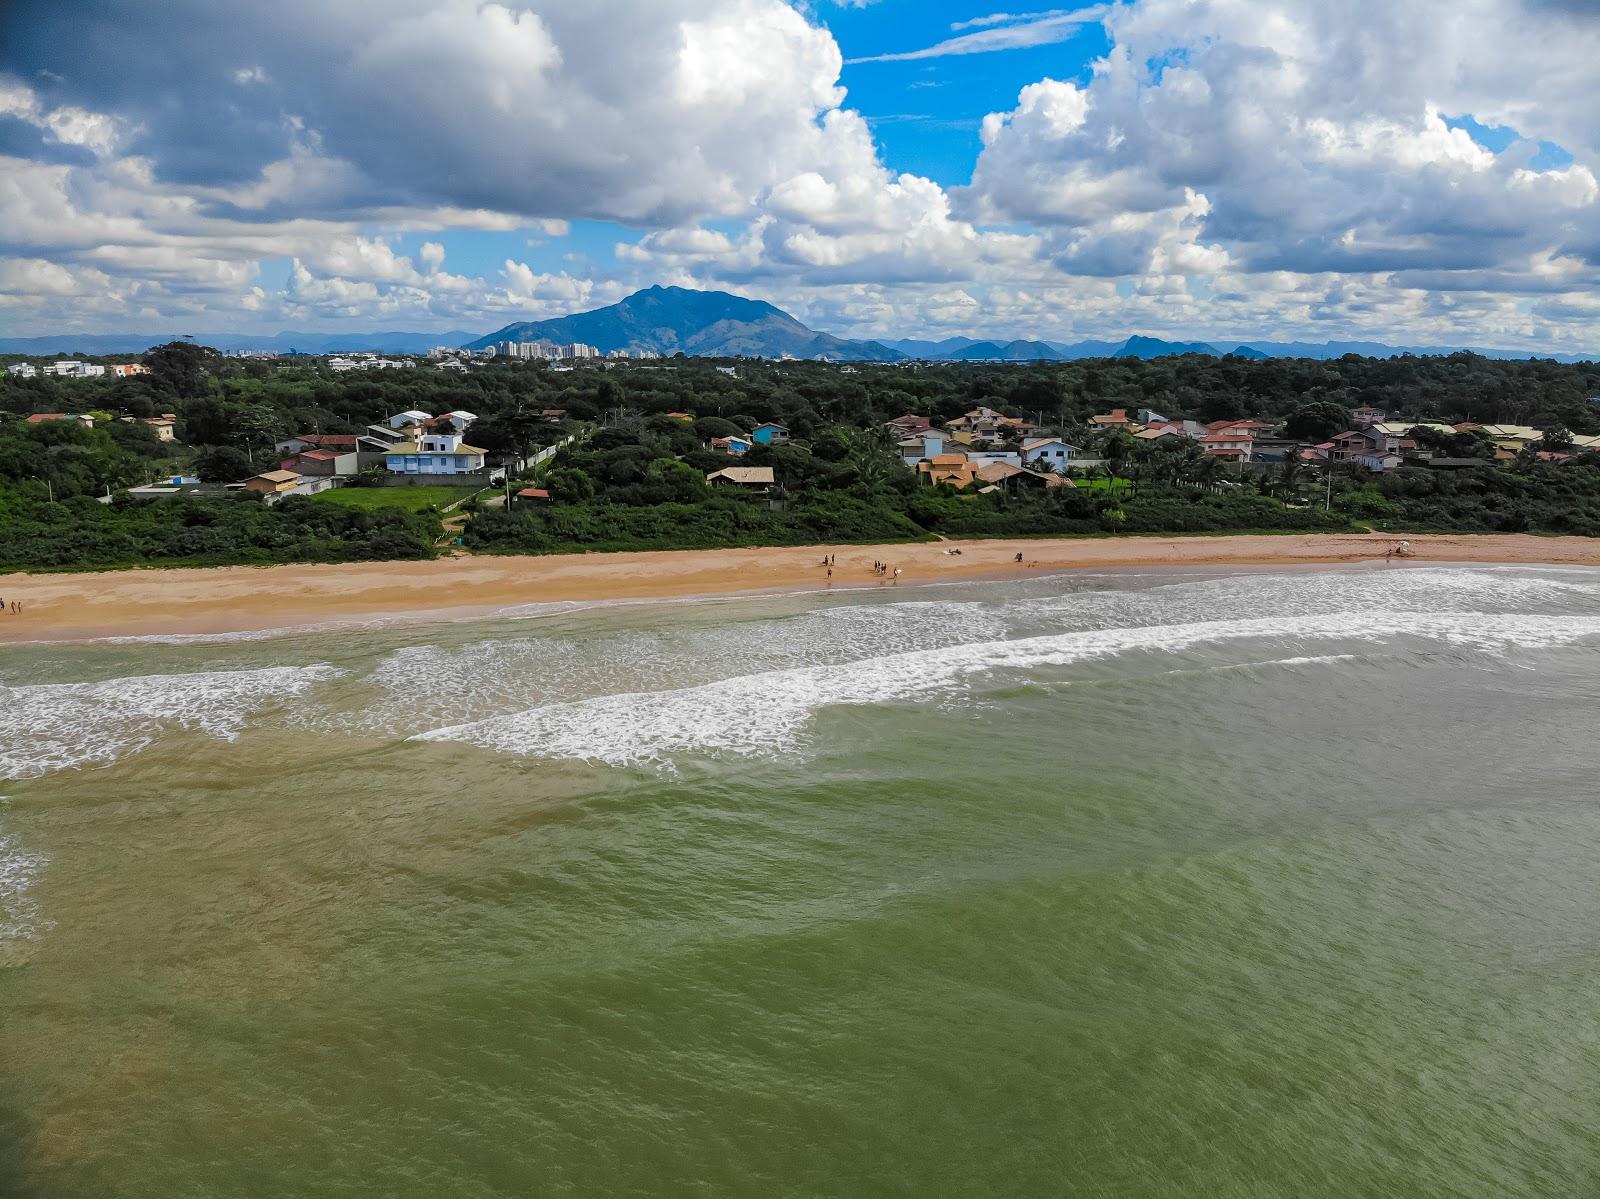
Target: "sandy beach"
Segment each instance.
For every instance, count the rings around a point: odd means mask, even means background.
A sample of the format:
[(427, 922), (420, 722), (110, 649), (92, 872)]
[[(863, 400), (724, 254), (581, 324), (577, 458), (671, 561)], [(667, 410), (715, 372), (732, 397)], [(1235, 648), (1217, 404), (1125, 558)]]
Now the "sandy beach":
[[(468, 617), (526, 604), (653, 599), (893, 585), (872, 574), (872, 562), (880, 559), (902, 570), (899, 586), (1079, 569), (1154, 566), (1249, 566), (1384, 563), (1385, 552), (1400, 539), (1381, 534), (965, 541), (883, 546), (825, 546), (513, 557), (453, 557), (433, 561), (137, 570), (99, 573), (16, 575), (0, 577), (0, 598), (23, 601), (23, 614), (0, 616), (0, 642), (250, 631), (361, 621)], [(1582, 537), (1480, 536), (1408, 536), (1412, 556), (1404, 562), (1600, 565), (1600, 541)], [(821, 563), (824, 555), (835, 555), (831, 578)]]

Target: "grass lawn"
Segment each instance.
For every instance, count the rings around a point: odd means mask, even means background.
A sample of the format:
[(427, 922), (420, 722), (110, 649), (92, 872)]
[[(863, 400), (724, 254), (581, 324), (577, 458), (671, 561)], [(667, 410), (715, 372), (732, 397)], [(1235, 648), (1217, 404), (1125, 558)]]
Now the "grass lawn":
[(348, 487), (339, 487), (315, 494), (312, 498), (317, 501), (337, 504), (353, 509), (370, 510), (388, 507), (396, 507), (411, 511), (419, 511), (430, 506), (440, 508), (471, 495), (477, 487), (440, 486)]

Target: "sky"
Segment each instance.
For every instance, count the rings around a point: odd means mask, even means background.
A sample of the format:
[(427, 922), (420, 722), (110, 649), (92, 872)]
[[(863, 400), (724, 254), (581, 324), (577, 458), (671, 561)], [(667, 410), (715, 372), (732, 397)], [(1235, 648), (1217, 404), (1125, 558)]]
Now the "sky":
[(471, 331), (600, 306), (653, 283), (725, 289), (774, 302), (819, 330), (859, 337), (1181, 338), (1467, 344), (1568, 353), (1600, 350), (1600, 4), (1585, 0), (1135, 0), (1070, 8), (943, 0), (228, 0), (9, 0), (0, 7), (0, 336), (82, 332)]

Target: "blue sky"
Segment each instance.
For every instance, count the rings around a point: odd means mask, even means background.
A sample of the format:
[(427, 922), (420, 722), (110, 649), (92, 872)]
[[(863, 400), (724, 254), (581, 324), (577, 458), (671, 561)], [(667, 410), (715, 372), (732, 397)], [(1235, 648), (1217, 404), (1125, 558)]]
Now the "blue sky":
[(1346, 338), (1581, 351), (1600, 345), (1599, 9), (1560, 0), (1131, 0), (1074, 8), (902, 0), (357, 0), (330, 7), (321, 0), (137, 0), (92, 7), (14, 0), (0, 11), (0, 332), (385, 328), (474, 331), (603, 304), (653, 282), (726, 289), (774, 301), (820, 329), (855, 336), (1168, 337), (1321, 341)]

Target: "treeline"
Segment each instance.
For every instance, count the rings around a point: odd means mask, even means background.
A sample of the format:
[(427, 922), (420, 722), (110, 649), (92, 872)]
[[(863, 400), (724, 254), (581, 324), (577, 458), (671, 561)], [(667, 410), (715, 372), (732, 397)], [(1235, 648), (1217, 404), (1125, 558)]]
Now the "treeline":
[(41, 503), (10, 488), (0, 488), (0, 517), (6, 532), (0, 540), (0, 569), (19, 570), (108, 568), (153, 565), (217, 565), (431, 558), (440, 523), (435, 515), (388, 509), (368, 513), (294, 496), (270, 507), (247, 495), (224, 499), (139, 501), (121, 497), (106, 505), (84, 496)]
[[(1131, 451), (1115, 478), (1072, 489), (978, 495), (920, 486), (880, 432), (883, 422), (909, 411), (945, 421), (981, 404), (1031, 419), (1105, 452), (1086, 427), (1088, 416), (1118, 406), (1206, 420), (1253, 416), (1286, 421), (1289, 433), (1310, 438), (1337, 430), (1352, 407), (1371, 405), (1400, 420), (1501, 422), (1600, 433), (1600, 365), (1494, 361), (1465, 354), (1441, 358), (1302, 360), (1199, 357), (1012, 365), (838, 366), (799, 362), (738, 362), (731, 377), (713, 361), (687, 358), (558, 372), (536, 365), (495, 364), (463, 374), (416, 368), (335, 374), (318, 360), (265, 362), (224, 358), (204, 348), (177, 342), (146, 353), (149, 376), (82, 380), (0, 378), (0, 569), (429, 556), (440, 527), (433, 514), (369, 513), (292, 499), (270, 508), (251, 498), (99, 504), (94, 499), (178, 470), (238, 471), (238, 463), (268, 465), (274, 442), (299, 431), (352, 432), (404, 409), (474, 411), (473, 443), (510, 458), (575, 432), (582, 438), (542, 479), (555, 501), (478, 515), (462, 535), (470, 548), (498, 552), (886, 541), (927, 537), (1335, 529), (1360, 520), (1386, 528), (1599, 533), (1600, 473), (1592, 460), (1518, 463), (1448, 474), (1406, 469), (1376, 478), (1335, 478), (1332, 512), (1323, 512), (1305, 472), (1235, 479), (1191, 451)], [(741, 460), (708, 451), (705, 442), (768, 421), (786, 425), (797, 444), (757, 448)], [(704, 475), (728, 465), (772, 466), (776, 484), (761, 497), (708, 486)], [(180, 446), (159, 443), (147, 427), (118, 419), (175, 413)], [(98, 413), (96, 428), (22, 422), (29, 412)]]
[(1503, 469), (1487, 468), (1456, 472), (1406, 468), (1352, 483), (1335, 497), (1335, 506), (1352, 517), (1374, 522), (1378, 527), (1395, 531), (1541, 533), (1600, 536), (1600, 455), (1590, 454), (1569, 462), (1520, 462)]
[(559, 431), (542, 413), (562, 409), (575, 422), (682, 412), (727, 420), (745, 430), (762, 421), (783, 422), (797, 438), (816, 439), (834, 427), (867, 429), (908, 411), (946, 420), (981, 404), (1066, 431), (1081, 429), (1089, 416), (1116, 407), (1151, 408), (1169, 416), (1211, 420), (1253, 417), (1287, 421), (1302, 411), (1309, 433), (1337, 424), (1352, 407), (1377, 406), (1395, 419), (1518, 424), (1600, 434), (1600, 364), (1493, 360), (1465, 353), (1431, 358), (1249, 359), (1189, 355), (1152, 360), (1100, 359), (1034, 364), (951, 363), (914, 366), (857, 365), (851, 375), (830, 364), (799, 362), (738, 362), (736, 378), (720, 373), (714, 360), (685, 358), (561, 372), (530, 364), (480, 366), (465, 374), (435, 371), (428, 366), (336, 374), (319, 360), (264, 362), (224, 358), (201, 347), (181, 343), (152, 350), (144, 359), (153, 373), (128, 379), (65, 380), (0, 378), (0, 412), (99, 411), (138, 416), (176, 412), (180, 439), (192, 447), (226, 444), (251, 452), (297, 431), (351, 432), (398, 411), (466, 409), (480, 416), (473, 442), (499, 454), (551, 442)]

